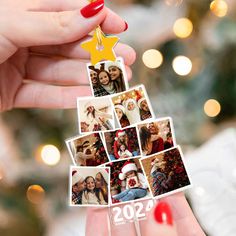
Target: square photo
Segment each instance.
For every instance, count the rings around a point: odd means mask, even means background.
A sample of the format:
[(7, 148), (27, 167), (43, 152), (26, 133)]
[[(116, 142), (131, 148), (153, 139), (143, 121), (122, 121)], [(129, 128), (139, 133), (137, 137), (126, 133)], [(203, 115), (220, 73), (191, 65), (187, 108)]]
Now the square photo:
[(104, 135), (107, 151), (109, 155), (110, 160), (127, 159), (127, 158), (140, 156), (140, 149), (138, 140), (137, 129), (136, 127), (129, 127), (131, 128), (120, 129), (116, 129), (118, 130), (104, 132)]
[(92, 97), (88, 97), (86, 98), (77, 98), (78, 119), (79, 121), (79, 132), (82, 133), (94, 132), (99, 131), (110, 130), (114, 129), (114, 115), (112, 107), (112, 104), (110, 99), (105, 97), (97, 98)]
[(128, 89), (127, 75), (126, 74), (124, 63), (122, 58), (117, 58), (116, 61), (103, 61), (93, 65), (89, 63), (87, 65), (87, 70), (89, 79), (93, 94), (95, 97), (99, 97), (118, 93), (125, 91)]
[(108, 156), (105, 149), (101, 136), (101, 134), (97, 133), (87, 135), (79, 136), (66, 140), (67, 147), (72, 158), (74, 164), (80, 166), (96, 166), (101, 165), (109, 161)]
[(151, 156), (141, 159), (140, 161), (142, 165), (143, 169), (148, 181), (153, 197), (158, 197), (184, 190), (191, 185), (190, 179), (184, 164), (180, 147), (176, 147), (171, 149), (170, 149), (159, 154), (155, 154)]
[(109, 167), (77, 167), (71, 166), (70, 170), (70, 174), (69, 195), (70, 196), (69, 203), (70, 206), (108, 206), (110, 197), (109, 185), (110, 179), (110, 171)]
[(137, 126), (138, 128), (140, 144), (142, 152), (142, 155), (145, 156), (151, 155), (173, 147), (176, 145), (175, 135), (173, 125), (172, 119), (168, 117), (166, 118), (158, 119), (151, 122), (139, 124)]
[(139, 85), (125, 92), (112, 96), (112, 100), (117, 118), (121, 127), (123, 128), (132, 125), (139, 123), (139, 122), (154, 118), (154, 114), (148, 97), (144, 86), (143, 85)]
[(144, 175), (140, 165), (139, 158), (131, 158), (127, 160), (115, 161), (106, 165), (110, 167), (110, 184), (111, 200), (112, 198), (111, 204), (115, 204), (132, 201), (141, 199), (151, 197), (149, 190), (147, 181)]

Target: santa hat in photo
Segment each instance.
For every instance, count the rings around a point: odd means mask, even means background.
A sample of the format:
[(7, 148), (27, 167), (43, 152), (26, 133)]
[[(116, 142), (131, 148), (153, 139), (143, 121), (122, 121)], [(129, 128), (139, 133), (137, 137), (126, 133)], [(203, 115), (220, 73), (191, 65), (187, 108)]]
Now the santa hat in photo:
[(123, 130), (118, 130), (116, 133), (115, 141), (116, 140), (117, 141), (119, 137), (126, 135), (126, 132)]
[(72, 186), (79, 182), (83, 182), (84, 180), (84, 178), (75, 170), (73, 171), (72, 172)]
[(92, 101), (88, 101), (88, 102), (84, 104), (84, 111), (86, 114), (88, 107), (90, 107), (94, 105), (90, 102)]
[(121, 170), (121, 174), (120, 172), (119, 177), (120, 180), (124, 180), (126, 177), (126, 173), (130, 172), (131, 171), (137, 171), (137, 167), (135, 163), (128, 161), (126, 161), (123, 166)]
[(141, 103), (147, 99), (143, 97), (142, 97), (138, 99), (137, 102), (138, 105), (141, 110)]
[(131, 98), (128, 98), (128, 99), (124, 101), (124, 105), (127, 110), (128, 105), (130, 102), (136, 104), (136, 103), (135, 99)]
[(116, 110), (116, 108), (122, 110), (122, 111), (125, 115), (125, 110), (124, 106), (120, 104), (117, 104), (114, 106)]
[(105, 65), (105, 70), (107, 70), (108, 72), (110, 66), (111, 68), (112, 66), (117, 67), (120, 69), (121, 69), (121, 62), (117, 61), (113, 62), (112, 61), (110, 62), (106, 62)]

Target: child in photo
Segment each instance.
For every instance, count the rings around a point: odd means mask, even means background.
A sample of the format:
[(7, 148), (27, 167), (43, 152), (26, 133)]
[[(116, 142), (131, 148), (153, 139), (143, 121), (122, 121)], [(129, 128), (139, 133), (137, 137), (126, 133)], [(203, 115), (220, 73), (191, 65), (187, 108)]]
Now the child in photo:
[(153, 159), (151, 163), (152, 167), (151, 172), (150, 174), (152, 178), (152, 182), (153, 194), (155, 196), (157, 196), (166, 192), (171, 188), (171, 185), (172, 177), (174, 173), (173, 171), (169, 172), (169, 173), (167, 176), (165, 173), (165, 168), (166, 162), (156, 158), (157, 159)]
[(94, 177), (90, 176), (87, 176), (85, 180), (85, 186), (86, 186), (84, 191), (82, 195), (82, 204), (85, 205), (107, 205), (107, 202), (105, 202), (104, 197), (101, 191), (97, 192), (96, 189), (96, 185)]
[(122, 71), (120, 67), (120, 65), (121, 63), (117, 61), (118, 62), (112, 62), (107, 65), (109, 74), (110, 74), (111, 79), (114, 83), (115, 88), (118, 93), (126, 90), (124, 76)]
[(93, 66), (89, 66), (89, 71), (90, 77), (92, 84), (94, 95), (96, 97), (101, 96), (105, 96), (110, 94), (100, 85), (98, 78), (99, 69), (97, 69)]
[(151, 115), (150, 109), (147, 102), (146, 98), (143, 97), (139, 99), (138, 102), (138, 106), (140, 109), (140, 117), (142, 121), (147, 119), (152, 118), (152, 113)]
[(124, 101), (125, 110), (125, 113), (128, 119), (130, 124), (135, 124), (140, 122), (141, 120), (140, 115), (140, 111), (136, 101), (132, 98), (130, 98)]
[(119, 148), (118, 154), (120, 158), (126, 158), (134, 156), (133, 155), (128, 149), (126, 145), (125, 144), (121, 144)]
[(117, 93), (116, 89), (114, 85), (114, 83), (111, 79), (110, 74), (106, 71), (104, 70), (100, 70), (98, 74), (98, 77), (99, 83), (108, 93), (109, 94), (113, 94)]
[(119, 179), (126, 182), (126, 189), (120, 193), (116, 195), (113, 195), (112, 198), (118, 201), (123, 202), (142, 198), (146, 196), (148, 187), (146, 180), (143, 174), (136, 171), (138, 171), (136, 164), (132, 162), (128, 161), (124, 163), (124, 164), (119, 175)]

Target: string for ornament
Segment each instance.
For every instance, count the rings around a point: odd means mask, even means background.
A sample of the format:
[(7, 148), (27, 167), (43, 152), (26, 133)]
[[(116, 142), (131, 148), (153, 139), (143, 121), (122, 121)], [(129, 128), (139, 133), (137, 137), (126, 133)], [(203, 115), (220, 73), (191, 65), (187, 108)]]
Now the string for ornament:
[[(100, 26), (98, 25), (95, 30), (98, 43), (97, 48), (98, 50), (102, 50), (103, 48), (102, 41), (102, 37), (101, 36), (103, 33)], [(90, 3), (97, 1), (98, 0), (89, 0)]]

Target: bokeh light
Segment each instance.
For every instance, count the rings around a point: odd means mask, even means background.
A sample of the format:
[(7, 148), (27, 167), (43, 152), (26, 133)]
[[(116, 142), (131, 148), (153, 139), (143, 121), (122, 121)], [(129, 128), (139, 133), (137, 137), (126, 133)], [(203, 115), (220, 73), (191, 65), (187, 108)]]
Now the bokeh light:
[(193, 30), (193, 25), (191, 21), (187, 18), (179, 18), (181, 19), (177, 19), (174, 24), (173, 29), (174, 32), (177, 37), (182, 38), (186, 38), (190, 36)]
[(41, 157), (42, 159), (45, 164), (53, 166), (54, 165), (58, 164), (58, 163), (60, 160), (60, 153), (57, 147), (53, 145), (46, 145), (42, 147), (41, 152)]
[(215, 117), (219, 114), (221, 110), (221, 106), (219, 102), (217, 100), (213, 99), (210, 99), (206, 101), (204, 105), (204, 111), (207, 116), (211, 117)]
[(213, 1), (212, 1), (210, 5), (210, 9), (213, 13), (214, 14), (219, 17), (223, 17), (227, 14), (228, 10), (228, 6), (226, 2), (222, 0), (215, 0)]
[(172, 66), (175, 72), (179, 75), (183, 76), (187, 75), (191, 72), (192, 68), (192, 63), (190, 59), (188, 57), (184, 56), (179, 56), (175, 57), (172, 63)]
[(163, 61), (163, 57), (161, 53), (157, 50), (155, 49), (152, 49), (145, 51), (142, 57), (143, 63), (149, 68), (157, 68), (161, 65)]
[(28, 187), (26, 195), (27, 195), (27, 199), (31, 202), (35, 204), (39, 204), (43, 201), (45, 196), (45, 192), (43, 188), (39, 185), (32, 185)]

